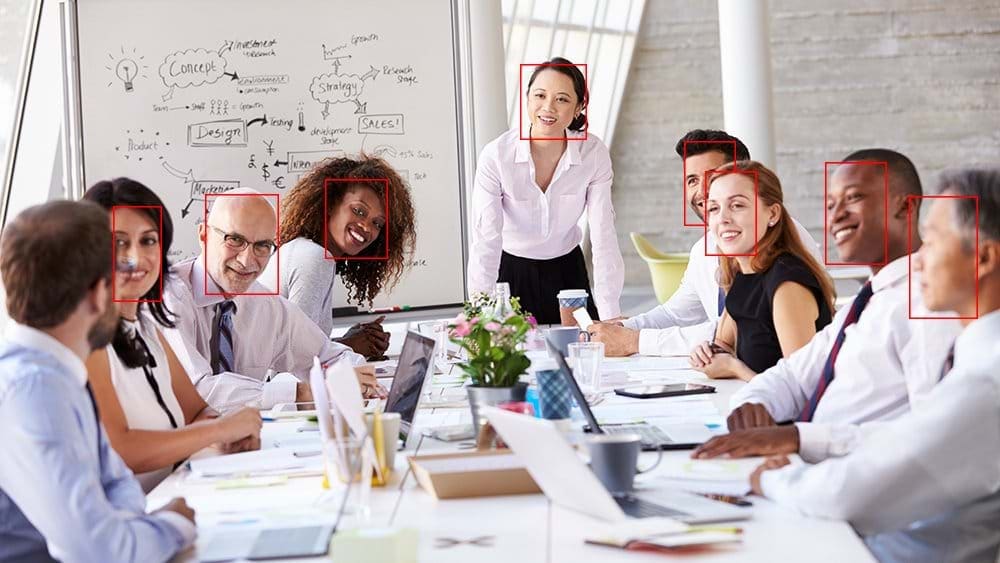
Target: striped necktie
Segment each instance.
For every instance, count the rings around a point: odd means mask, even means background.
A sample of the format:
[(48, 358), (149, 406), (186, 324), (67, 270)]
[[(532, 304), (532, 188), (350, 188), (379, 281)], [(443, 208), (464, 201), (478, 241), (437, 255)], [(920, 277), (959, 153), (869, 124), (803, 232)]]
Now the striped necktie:
[(212, 358), (212, 368), (214, 373), (230, 372), (234, 371), (234, 351), (232, 329), (233, 331), (233, 318), (237, 309), (236, 304), (231, 300), (226, 300), (216, 305), (216, 316), (213, 331)]
[(954, 344), (950, 348), (943, 365), (939, 378), (939, 382), (945, 378), (950, 372), (954, 366)]
[(870, 280), (862, 287), (851, 306), (842, 326), (835, 339), (832, 349), (826, 362), (819, 382), (812, 396), (799, 416), (799, 422), (810, 422), (812, 418), (820, 400), (834, 378), (834, 369), (837, 357), (845, 339), (846, 328), (857, 322), (860, 316), (873, 294)]

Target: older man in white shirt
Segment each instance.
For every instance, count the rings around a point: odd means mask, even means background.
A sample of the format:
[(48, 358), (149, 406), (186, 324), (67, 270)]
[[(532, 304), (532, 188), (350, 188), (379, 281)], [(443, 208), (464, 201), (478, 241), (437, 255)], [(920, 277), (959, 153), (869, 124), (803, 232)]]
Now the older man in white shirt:
[[(347, 347), (332, 341), (299, 309), (281, 296), (275, 295), (257, 281), (275, 250), (276, 222), (275, 211), (267, 197), (252, 189), (242, 188), (212, 198), (212, 206), (205, 224), (199, 225), (200, 256), (175, 264), (164, 295), (168, 308), (177, 315), (177, 327), (164, 333), (199, 391), (210, 405), (220, 411), (250, 405), (265, 409), (280, 403), (312, 401), (307, 378), (315, 356), (324, 364), (346, 358), (357, 366), (366, 360)], [(365, 370), (357, 372), (367, 390), (377, 393), (378, 387), (373, 374)]]
[[(944, 563), (961, 562), (996, 563), (1000, 549), (1000, 373), (1000, 244), (1000, 168), (943, 173), (941, 182), (946, 194), (960, 199), (934, 199), (923, 226), (926, 243), (915, 257), (914, 268), (922, 273), (921, 289), (927, 308), (933, 311), (955, 311), (965, 328), (938, 372), (939, 383), (933, 388), (920, 408), (859, 436), (853, 452), (813, 465), (789, 462), (787, 457), (771, 458), (750, 477), (753, 491), (812, 516), (850, 520), (879, 561)], [(940, 323), (939, 318), (913, 322)]]
[[(725, 297), (719, 286), (717, 276), (719, 262), (713, 237), (707, 235), (698, 239), (690, 249), (688, 264), (679, 287), (669, 300), (646, 313), (624, 320), (620, 324), (596, 323), (590, 329), (592, 340), (604, 343), (606, 356), (626, 356), (638, 353), (644, 355), (688, 355), (696, 345), (712, 338), (715, 327), (724, 307)], [(722, 131), (710, 130), (691, 130), (676, 143), (675, 152), (684, 159), (684, 187), (686, 200), (699, 219), (704, 221), (704, 192), (701, 184), (705, 173), (733, 160), (750, 160), (749, 152), (743, 141)], [(806, 229), (793, 219), (796, 229), (806, 248), (821, 262), (818, 246)]]
[[(728, 420), (731, 434), (714, 438), (693, 453), (698, 457), (765, 455), (795, 453), (810, 461), (850, 452), (863, 429), (858, 425), (893, 419), (903, 414), (932, 389), (937, 380), (937, 369), (961, 328), (954, 319), (926, 323), (910, 319), (910, 281), (907, 250), (909, 237), (917, 249), (921, 243), (916, 223), (907, 220), (908, 208), (916, 215), (917, 202), (907, 196), (921, 196), (922, 190), (916, 170), (905, 156), (886, 149), (867, 149), (848, 156), (845, 161), (866, 163), (839, 165), (831, 177), (827, 204), (829, 229), (843, 262), (872, 264), (873, 274), (850, 306), (839, 310), (833, 321), (804, 347), (751, 380), (730, 399), (734, 409)], [(889, 200), (885, 201), (885, 172), (889, 174)], [(915, 307), (920, 308), (919, 295), (914, 295)], [(776, 421), (796, 424), (775, 426)], [(889, 223), (885, 222), (887, 204)]]

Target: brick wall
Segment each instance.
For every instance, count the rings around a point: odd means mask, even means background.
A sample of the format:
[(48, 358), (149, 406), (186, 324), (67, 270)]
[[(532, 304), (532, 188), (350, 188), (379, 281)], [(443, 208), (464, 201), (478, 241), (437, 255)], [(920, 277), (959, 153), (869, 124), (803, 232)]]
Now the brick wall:
[[(1000, 4), (994, 0), (972, 0), (932, 3), (928, 0), (880, 0), (878, 8), (863, 0), (770, 0), (777, 170), (786, 192), (786, 202), (793, 215), (822, 240), (822, 162), (836, 160), (861, 147), (882, 146), (901, 151), (915, 162), (926, 187), (932, 187), (941, 169), (964, 164), (1000, 164)], [(716, 1), (648, 0), (612, 148), (616, 176), (614, 201), (628, 284), (649, 284), (648, 271), (628, 240), (629, 230), (642, 232), (664, 251), (687, 251), (702, 230), (682, 227), (680, 187), (681, 162), (672, 150), (677, 138), (693, 127), (723, 128)]]

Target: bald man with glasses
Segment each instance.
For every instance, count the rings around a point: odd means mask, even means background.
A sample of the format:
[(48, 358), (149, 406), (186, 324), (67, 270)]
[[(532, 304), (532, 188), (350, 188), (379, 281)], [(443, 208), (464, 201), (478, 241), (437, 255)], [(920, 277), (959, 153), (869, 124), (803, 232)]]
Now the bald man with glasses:
[[(171, 270), (165, 294), (166, 305), (178, 317), (177, 328), (167, 331), (167, 337), (206, 402), (220, 412), (249, 405), (267, 409), (279, 403), (306, 402), (313, 401), (307, 379), (315, 355), (324, 365), (345, 358), (357, 367), (366, 360), (344, 345), (331, 341), (301, 310), (281, 296), (275, 295), (257, 281), (276, 249), (276, 214), (267, 196), (246, 187), (211, 198), (212, 206), (205, 223), (198, 226), (200, 255), (176, 264)], [(370, 368), (355, 368), (367, 395), (383, 394)]]

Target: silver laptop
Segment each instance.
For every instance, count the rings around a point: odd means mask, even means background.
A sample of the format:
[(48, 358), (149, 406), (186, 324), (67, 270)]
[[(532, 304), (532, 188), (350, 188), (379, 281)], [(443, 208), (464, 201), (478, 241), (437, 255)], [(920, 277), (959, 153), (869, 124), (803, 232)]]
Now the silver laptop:
[(409, 445), (413, 436), (411, 432), (417, 411), (424, 396), (424, 388), (430, 380), (427, 376), (434, 364), (435, 340), (413, 331), (408, 331), (401, 351), (385, 405), (385, 412), (399, 413), (401, 418), (400, 435), (404, 448)]
[(685, 424), (678, 423), (666, 425), (656, 425), (644, 422), (619, 423), (600, 425), (589, 406), (566, 361), (564, 354), (546, 337), (546, 345), (551, 356), (555, 359), (575, 401), (588, 423), (586, 431), (594, 433), (605, 433), (610, 434), (619, 433), (638, 434), (641, 439), (641, 446), (644, 451), (683, 449), (693, 449), (711, 438), (712, 434), (704, 424), (689, 423)]
[(665, 517), (692, 524), (744, 520), (751, 517), (752, 509), (741, 508), (682, 491), (641, 491), (626, 495), (612, 495), (582, 460), (552, 422), (491, 407), (482, 407), (484, 413), (508, 446), (518, 455), (537, 484), (553, 503), (603, 520), (615, 522), (628, 518)]

